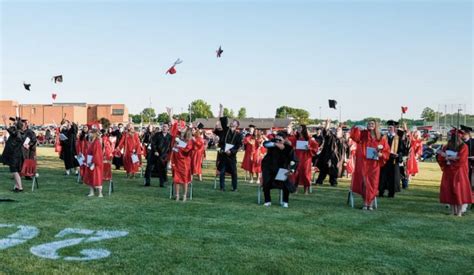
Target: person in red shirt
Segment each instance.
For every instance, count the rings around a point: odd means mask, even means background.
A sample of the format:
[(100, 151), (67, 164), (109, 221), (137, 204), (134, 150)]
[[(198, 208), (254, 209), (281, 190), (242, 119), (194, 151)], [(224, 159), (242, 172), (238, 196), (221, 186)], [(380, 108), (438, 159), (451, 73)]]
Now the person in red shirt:
[[(254, 148), (251, 160), (251, 175), (256, 175), (257, 177), (256, 181), (259, 185), (261, 183), (261, 179), (262, 167), (261, 168), (263, 158), (266, 152), (266, 148), (263, 146), (263, 142), (266, 141), (266, 136), (262, 134), (261, 130), (256, 130), (255, 135), (255, 141)], [(252, 178), (250, 183), (252, 183), (253, 182)]]
[(94, 196), (94, 190), (97, 189), (98, 193), (98, 197), (103, 197), (102, 193), (103, 171), (103, 153), (101, 140), (99, 132), (98, 126), (93, 126), (91, 132), (89, 136), (90, 140), (87, 151), (87, 155), (86, 160), (87, 164), (86, 177), (84, 177), (84, 183), (88, 185), (90, 189), (89, 197)]
[(119, 144), (115, 150), (120, 151), (123, 149), (123, 163), (128, 177), (134, 178), (137, 172), (140, 165), (139, 156), (141, 153), (141, 146), (139, 137), (134, 128), (131, 124), (128, 124), (125, 133), (123, 134)]
[(205, 151), (205, 142), (204, 140), (200, 129), (196, 129), (192, 130), (194, 131), (192, 140), (193, 144), (193, 148), (191, 152), (192, 168), (192, 175), (198, 175), (199, 179), (199, 181), (202, 181), (202, 165), (204, 157)]
[(351, 130), (350, 136), (357, 146), (356, 152), (354, 173), (352, 175), (351, 190), (356, 193), (362, 195), (364, 202), (363, 210), (373, 210), (373, 203), (379, 189), (379, 185), (380, 169), (389, 158), (390, 154), (390, 148), (386, 139), (382, 137), (378, 123), (372, 120), (368, 122), (366, 130), (361, 130), (354, 126)]
[(183, 202), (187, 200), (188, 185), (192, 180), (192, 163), (191, 154), (193, 147), (192, 132), (192, 128), (187, 128), (184, 132), (180, 131), (180, 135), (176, 137), (172, 151), (172, 158), (171, 163), (172, 167), (173, 179), (176, 195), (176, 201), (179, 201), (180, 197), (180, 186), (183, 185), (184, 187)]
[(458, 216), (462, 216), (462, 204), (472, 204), (472, 199), (471, 188), (468, 173), (469, 168), (468, 165), (468, 147), (464, 142), (462, 138), (464, 133), (460, 130), (454, 129), (450, 131), (450, 137), (447, 144), (437, 153), (437, 159), (442, 171), (442, 176), (440, 188), (440, 202), (444, 204), (449, 204), (452, 210), (452, 214)]
[[(303, 185), (305, 194), (309, 194), (312, 172), (312, 158), (318, 153), (319, 145), (314, 138), (310, 137), (307, 129), (306, 125), (301, 125), (301, 130), (297, 132), (294, 139), (292, 140), (293, 146), (296, 150), (296, 156), (299, 162), (295, 175), (295, 181), (297, 185)], [(307, 142), (305, 148), (300, 148), (297, 146), (298, 142)]]
[(250, 183), (253, 183), (252, 160), (252, 156), (254, 155), (255, 151), (255, 145), (256, 141), (255, 136), (255, 126), (253, 125), (249, 125), (249, 131), (245, 136), (243, 140), (244, 150), (244, 155), (241, 167), (245, 172), (247, 177), (248, 175), (250, 179)]
[(418, 161), (422, 154), (423, 150), (423, 139), (422, 139), (420, 131), (415, 131), (409, 136), (410, 140), (410, 149), (407, 164), (407, 175), (409, 176), (409, 180), (413, 177), (419, 172)]

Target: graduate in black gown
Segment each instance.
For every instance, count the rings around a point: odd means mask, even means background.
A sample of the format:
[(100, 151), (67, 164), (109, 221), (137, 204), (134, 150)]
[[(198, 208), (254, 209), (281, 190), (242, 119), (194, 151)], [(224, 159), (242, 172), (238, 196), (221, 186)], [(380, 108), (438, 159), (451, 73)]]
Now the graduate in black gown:
[(166, 123), (162, 125), (162, 130), (157, 132), (152, 135), (150, 142), (150, 150), (147, 156), (147, 165), (145, 173), (145, 186), (150, 186), (151, 177), (154, 176), (154, 172), (156, 172), (156, 175), (159, 179), (160, 187), (164, 187), (167, 180), (167, 165), (170, 157), (171, 147), (171, 136), (169, 132), (169, 125)]
[(70, 175), (75, 169), (76, 176), (78, 173), (77, 166), (79, 166), (78, 162), (75, 158), (77, 154), (76, 149), (76, 143), (78, 132), (78, 128), (77, 124), (69, 122), (70, 121), (66, 120), (61, 122), (62, 128), (60, 134), (63, 134), (60, 137), (61, 151), (60, 158), (63, 160), (65, 168), (65, 175)]
[(388, 197), (394, 197), (396, 192), (400, 192), (401, 179), (400, 170), (400, 165), (403, 161), (403, 153), (407, 150), (404, 143), (402, 138), (397, 130), (398, 123), (392, 120), (387, 121), (388, 129), (388, 133), (384, 137), (387, 141), (391, 149), (390, 156), (385, 165), (381, 167), (379, 185), (379, 196), (383, 197), (386, 190), (388, 190)]
[[(22, 192), (23, 190), (21, 178), (20, 173), (22, 168), (23, 162), (23, 154), (22, 150), (23, 144), (25, 140), (24, 131), (26, 127), (19, 117), (10, 119), (14, 124), (7, 129), (9, 136), (5, 144), (4, 150), (2, 154), (2, 160), (3, 164), (9, 166), (9, 170), (12, 174), (15, 181), (15, 188), (11, 191), (18, 192)], [(4, 125), (8, 125), (6, 121), (6, 116), (4, 115), (2, 116)]]
[[(122, 123), (118, 123), (118, 128), (113, 131), (112, 130), (111, 136), (115, 137), (116, 139), (114, 151), (117, 148), (120, 142), (124, 128)], [(114, 165), (116, 170), (119, 170), (123, 164), (123, 160), (121, 155), (119, 156), (117, 156), (114, 154), (112, 162)]]
[(319, 168), (320, 172), (316, 184), (322, 185), (328, 174), (329, 176), (329, 181), (332, 187), (338, 185), (337, 178), (341, 176), (343, 171), (343, 167), (345, 156), (347, 150), (346, 146), (346, 142), (344, 141), (343, 132), (341, 127), (336, 128), (335, 133), (329, 129), (330, 120), (326, 121), (326, 126), (323, 130), (322, 135), (324, 138), (321, 152), (320, 152), (316, 166)]
[(276, 177), (280, 168), (289, 170), (291, 174), (296, 170), (298, 161), (290, 141), (288, 140), (286, 132), (278, 132), (275, 138), (269, 141), (264, 141), (263, 146), (267, 149), (267, 153), (262, 161), (262, 183), (265, 200), (264, 206), (271, 206), (271, 198), (270, 193), (271, 189), (282, 189), (283, 193), (282, 203), (282, 207), (287, 208), (289, 200), (289, 193), (296, 192), (296, 186), (290, 180), (291, 178), (289, 173), (287, 180), (283, 181), (276, 180)]
[[(470, 181), (471, 189), (474, 198), (474, 144), (474, 140), (471, 136), (472, 128), (464, 125), (459, 126), (463, 132), (464, 131), (463, 141), (468, 147), (468, 159), (469, 157), (468, 164), (469, 168), (468, 171), (469, 175), (468, 176)], [(462, 211), (466, 212), (468, 206), (464, 205)]]
[[(36, 152), (37, 140), (35, 132), (29, 127), (29, 122), (26, 120), (21, 121), (25, 124), (26, 128), (24, 132), (25, 140), (27, 139), (29, 140), (28, 144), (24, 144), (22, 148), (24, 160), (36, 160)], [(31, 175), (25, 175), (25, 179), (30, 180), (32, 179)]]
[[(220, 187), (221, 191), (225, 191), (225, 177), (226, 173), (230, 173), (232, 180), (232, 191), (237, 191), (237, 160), (236, 156), (242, 145), (242, 136), (238, 129), (240, 124), (237, 120), (233, 120), (230, 126), (228, 124), (228, 118), (223, 116), (223, 106), (220, 104), (219, 119), (216, 125), (214, 132), (219, 138), (218, 148), (219, 148), (216, 165), (220, 175)], [(232, 145), (231, 149), (226, 150), (226, 147)]]

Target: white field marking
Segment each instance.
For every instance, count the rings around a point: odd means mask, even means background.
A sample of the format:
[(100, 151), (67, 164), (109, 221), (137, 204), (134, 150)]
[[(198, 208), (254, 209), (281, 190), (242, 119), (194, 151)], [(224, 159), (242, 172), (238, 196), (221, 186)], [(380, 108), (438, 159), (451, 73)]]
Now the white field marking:
[(0, 250), (3, 250), (24, 243), (29, 240), (36, 237), (39, 233), (39, 229), (33, 226), (27, 226), (21, 225), (17, 226), (12, 224), (0, 224), (0, 228), (10, 228), (15, 227), (19, 229), (14, 233), (6, 237), (7, 238), (0, 239)]
[[(35, 246), (30, 249), (31, 253), (39, 257), (50, 259), (60, 259), (63, 257), (59, 255), (58, 251), (63, 248), (80, 244), (82, 242), (86, 242), (86, 243), (102, 241), (103, 240), (127, 236), (129, 232), (123, 231), (109, 231), (101, 230), (96, 232), (92, 230), (82, 229), (66, 228), (54, 237), (59, 238), (72, 234), (89, 235), (94, 235), (88, 238), (87, 237), (68, 239)], [(67, 261), (84, 261), (101, 259), (110, 256), (110, 251), (103, 249), (85, 249), (80, 251), (83, 257), (73, 257), (69, 256), (62, 258)]]

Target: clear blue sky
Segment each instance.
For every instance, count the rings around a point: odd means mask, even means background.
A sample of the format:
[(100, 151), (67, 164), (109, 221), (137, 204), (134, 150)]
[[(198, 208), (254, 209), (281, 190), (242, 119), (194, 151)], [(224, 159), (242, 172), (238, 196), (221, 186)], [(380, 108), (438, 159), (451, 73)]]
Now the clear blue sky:
[[(322, 105), (322, 117), (338, 118), (338, 112), (327, 108), (327, 100), (334, 97), (342, 108), (343, 119), (376, 116), (384, 118), (399, 118), (401, 104), (410, 107), (407, 117), (418, 118), (425, 105), (437, 109), (439, 104), (465, 103), (472, 114), (473, 98), (472, 82), (473, 74), (473, 5), (471, 1), (289, 1), (160, 1), (1, 1), (1, 87), (0, 98), (17, 100), (22, 103), (50, 103), (52, 91), (58, 94), (57, 102), (126, 103), (133, 114), (148, 106), (151, 97), (152, 105), (159, 112), (172, 105), (177, 113), (194, 99), (200, 98), (210, 103), (216, 113), (219, 102), (235, 110), (244, 105), (249, 116), (274, 117), (276, 107), (283, 105), (307, 109), (316, 119)], [(175, 75), (164, 75), (165, 71), (179, 56), (183, 61)], [(64, 74), (64, 83), (55, 86), (49, 79), (56, 74)], [(224, 48), (223, 58), (217, 59), (214, 53), (220, 44)], [(23, 81), (32, 82), (32, 92), (26, 92), (22, 86)]]

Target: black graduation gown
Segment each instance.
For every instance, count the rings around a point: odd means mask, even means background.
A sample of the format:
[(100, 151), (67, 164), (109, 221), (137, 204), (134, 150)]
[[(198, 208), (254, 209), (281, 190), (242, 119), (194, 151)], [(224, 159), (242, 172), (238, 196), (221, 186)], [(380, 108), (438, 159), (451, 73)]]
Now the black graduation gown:
[[(217, 156), (217, 161), (216, 165), (218, 170), (221, 171), (225, 165), (226, 173), (231, 173), (236, 172), (237, 159), (236, 156), (238, 152), (242, 146), (242, 135), (237, 131), (232, 132), (228, 124), (228, 119), (229, 118), (225, 117), (220, 118), (222, 130), (215, 129), (214, 132), (219, 138), (218, 148), (220, 149)], [(224, 152), (226, 144), (231, 144), (235, 146), (230, 150), (231, 154), (229, 156)]]
[[(112, 160), (113, 165), (118, 169), (123, 165), (123, 160), (122, 156), (118, 157), (114, 156)], [(116, 137), (115, 149), (117, 148), (120, 142), (122, 135), (122, 133), (117, 129), (110, 134), (115, 137)]]
[[(296, 170), (298, 161), (296, 157), (295, 153), (291, 145), (285, 143), (285, 148), (282, 150), (276, 147), (267, 148), (267, 152), (265, 156), (262, 161), (262, 185), (266, 188), (277, 188), (281, 189), (285, 183), (281, 181), (276, 181), (275, 179), (277, 175), (280, 168), (286, 169), (290, 169), (290, 162), (294, 160), (295, 164), (291, 169)], [(275, 142), (273, 141), (265, 141), (263, 145), (264, 146), (270, 142)], [(287, 183), (294, 184), (288, 181)]]
[(345, 143), (343, 138), (339, 138), (331, 132), (323, 129), (324, 142), (323, 143), (321, 152), (318, 158), (318, 161), (316, 165), (320, 170), (327, 171), (329, 175), (336, 177), (341, 177), (343, 170), (344, 156), (346, 149)]
[(19, 130), (13, 126), (7, 129), (9, 136), (5, 144), (4, 150), (2, 154), (2, 161), (4, 165), (8, 165), (10, 168), (10, 172), (21, 172), (23, 161), (23, 154), (22, 150), (24, 139), (24, 134)]
[(68, 170), (80, 166), (75, 158), (76, 154), (77, 156), (76, 148), (76, 144), (78, 129), (77, 125), (74, 122), (69, 129), (65, 129), (60, 133), (64, 134), (67, 138), (66, 140), (60, 141), (61, 147), (62, 149), (60, 158), (64, 161), (65, 169)]
[[(471, 185), (471, 189), (474, 193), (474, 175), (473, 171), (474, 167), (474, 159), (469, 159), (468, 163), (469, 167), (469, 177)], [(474, 157), (474, 139), (472, 138), (469, 139), (469, 140), (465, 142), (468, 147), (469, 151), (469, 157)]]
[[(403, 162), (403, 153), (406, 149), (402, 138), (399, 138), (398, 141), (399, 142), (397, 151), (398, 157), (391, 154), (385, 165), (381, 168), (379, 182), (379, 196), (383, 196), (385, 190), (388, 190), (389, 194), (388, 193), (389, 197), (393, 197), (396, 192), (400, 192), (401, 188), (400, 187), (401, 181), (400, 168), (399, 164)], [(387, 140), (390, 147), (391, 147), (395, 137), (390, 136), (386, 135)]]
[(24, 139), (28, 138), (30, 139), (29, 144), (29, 149), (26, 149), (26, 148), (22, 146), (23, 153), (24, 157), (24, 159), (35, 159), (36, 155), (36, 150), (37, 140), (36, 135), (33, 130), (29, 129), (28, 128), (25, 132), (25, 136)]
[[(155, 163), (153, 170), (151, 172), (151, 177), (159, 177), (160, 173), (160, 170), (167, 169), (166, 167), (171, 149), (171, 136), (169, 133), (165, 136), (162, 132), (156, 132), (150, 139), (150, 144), (151, 146), (150, 153), (147, 160), (148, 161)], [(159, 156), (154, 155), (158, 151)]]

